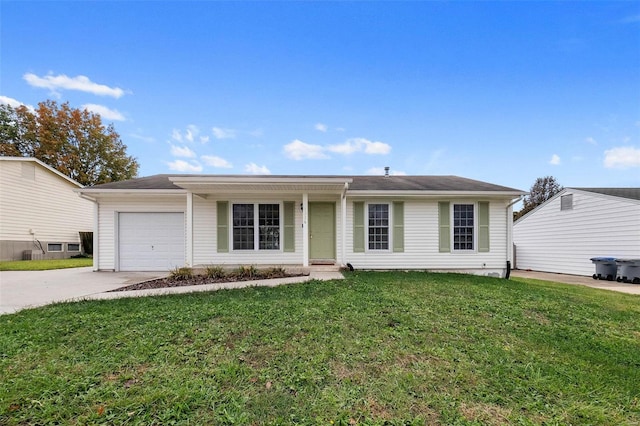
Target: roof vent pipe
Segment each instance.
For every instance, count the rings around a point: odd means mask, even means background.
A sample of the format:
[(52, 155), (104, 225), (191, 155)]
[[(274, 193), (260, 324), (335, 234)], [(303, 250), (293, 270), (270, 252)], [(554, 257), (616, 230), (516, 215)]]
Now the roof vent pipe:
[(385, 172), (385, 177), (389, 177), (389, 172), (390, 168), (389, 166), (385, 166), (384, 168)]

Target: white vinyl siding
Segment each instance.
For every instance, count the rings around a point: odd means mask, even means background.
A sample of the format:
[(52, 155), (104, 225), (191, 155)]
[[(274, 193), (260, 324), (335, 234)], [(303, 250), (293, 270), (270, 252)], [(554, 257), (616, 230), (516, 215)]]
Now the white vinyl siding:
[[(640, 258), (640, 201), (610, 196), (572, 189), (567, 189), (516, 222), (513, 228), (516, 251), (516, 267), (520, 269), (591, 276), (595, 271), (595, 267), (590, 260), (593, 256)], [(561, 210), (562, 196), (573, 194), (573, 209)]]
[[(217, 201), (227, 201), (231, 207), (234, 203), (244, 203), (244, 200), (236, 200), (232, 197), (217, 198), (211, 197), (206, 198), (194, 197), (194, 232), (193, 241), (194, 265), (248, 265), (252, 264), (257, 265), (263, 264), (276, 265), (301, 265), (303, 261), (303, 236), (302, 219), (303, 213), (300, 207), (302, 201), (301, 197), (275, 194), (268, 196), (261, 194), (248, 194), (245, 199), (250, 199), (257, 204), (273, 204), (275, 199), (282, 206), (285, 201), (294, 202), (294, 245), (295, 251), (288, 252), (283, 250), (233, 250), (231, 236), (229, 240), (229, 252), (217, 252)], [(280, 221), (282, 226), (283, 215), (280, 207)], [(281, 237), (280, 243), (281, 247), (283, 242)], [(233, 217), (229, 213), (229, 220)], [(323, 202), (327, 197), (322, 197)]]
[(457, 201), (449, 200), (422, 200), (406, 199), (404, 203), (404, 252), (370, 251), (363, 253), (353, 252), (353, 204), (351, 200), (347, 203), (346, 250), (346, 256), (345, 261), (350, 263), (357, 269), (411, 269), (452, 270), (456, 271), (468, 269), (493, 271), (504, 269), (508, 260), (507, 239), (507, 218), (509, 214), (507, 210), (507, 200), (497, 200), (489, 202), (490, 226), (490, 252), (482, 253), (461, 251), (453, 253), (439, 251), (438, 201), (450, 201), (452, 206)]
[(6, 241), (32, 241), (37, 239), (43, 242), (80, 242), (79, 231), (93, 231), (93, 203), (80, 197), (74, 190), (80, 188), (34, 161), (0, 160), (0, 240)]

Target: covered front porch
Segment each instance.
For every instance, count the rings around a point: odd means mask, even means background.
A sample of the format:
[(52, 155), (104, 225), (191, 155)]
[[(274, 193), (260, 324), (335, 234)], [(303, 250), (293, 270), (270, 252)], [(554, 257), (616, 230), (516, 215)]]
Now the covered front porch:
[[(346, 233), (346, 194), (352, 179), (344, 177), (315, 177), (223, 176), (178, 176), (170, 178), (173, 183), (186, 191), (185, 228), (185, 263), (189, 266), (200, 266), (213, 264), (232, 267), (236, 265), (271, 265), (303, 268), (316, 267), (338, 268), (346, 263), (345, 243)], [(251, 243), (249, 250), (239, 244), (240, 218), (236, 216), (235, 206), (255, 204), (256, 209), (266, 205), (277, 206), (277, 228), (271, 233), (277, 237), (277, 245), (261, 251), (262, 237), (257, 234), (255, 247)], [(260, 223), (256, 228), (256, 234), (263, 232)], [(211, 222), (214, 215), (216, 223)]]

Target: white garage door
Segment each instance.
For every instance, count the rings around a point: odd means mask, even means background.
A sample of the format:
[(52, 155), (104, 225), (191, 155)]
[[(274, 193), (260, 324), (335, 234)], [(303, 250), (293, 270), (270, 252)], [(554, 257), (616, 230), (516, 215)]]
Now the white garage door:
[(119, 213), (119, 271), (167, 271), (177, 267), (182, 267), (185, 263), (185, 236), (184, 217), (183, 213)]

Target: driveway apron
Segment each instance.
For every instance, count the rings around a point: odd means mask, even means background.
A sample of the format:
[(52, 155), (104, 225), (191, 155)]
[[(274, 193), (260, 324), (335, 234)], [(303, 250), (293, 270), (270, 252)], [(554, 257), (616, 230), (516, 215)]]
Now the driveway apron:
[(137, 272), (94, 272), (91, 267), (41, 271), (0, 271), (0, 314), (12, 313), (25, 308), (41, 306), (57, 302), (82, 299), (127, 285), (167, 275), (166, 274), (150, 272), (145, 273)]

